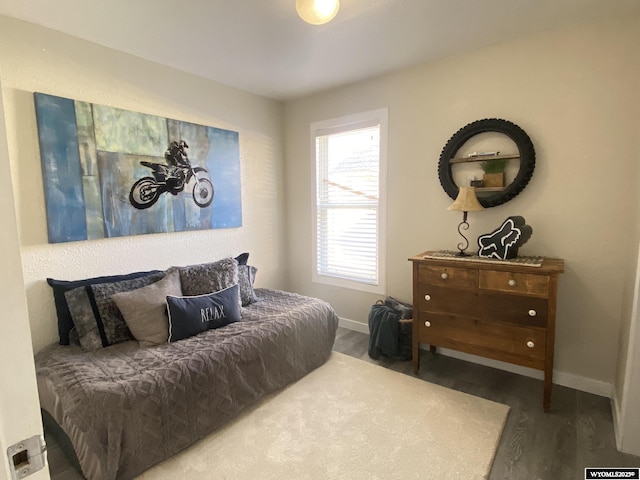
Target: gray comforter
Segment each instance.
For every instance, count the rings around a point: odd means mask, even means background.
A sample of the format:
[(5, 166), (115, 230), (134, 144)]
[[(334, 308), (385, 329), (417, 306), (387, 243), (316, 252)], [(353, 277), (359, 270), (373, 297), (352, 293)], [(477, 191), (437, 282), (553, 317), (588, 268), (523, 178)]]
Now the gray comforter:
[(185, 340), (150, 348), (140, 348), (137, 342), (125, 342), (93, 352), (83, 352), (79, 347), (52, 345), (39, 352), (36, 358), (37, 377), (42, 408), (48, 411), (70, 438), (85, 476), (90, 480), (130, 479), (157, 463), (184, 449), (222, 425), (262, 397), (302, 377), (325, 362), (330, 355), (339, 319), (329, 304), (320, 300), (280, 291), (257, 289), (256, 293), (261, 300), (243, 309), (242, 321), (217, 330), (211, 330)]

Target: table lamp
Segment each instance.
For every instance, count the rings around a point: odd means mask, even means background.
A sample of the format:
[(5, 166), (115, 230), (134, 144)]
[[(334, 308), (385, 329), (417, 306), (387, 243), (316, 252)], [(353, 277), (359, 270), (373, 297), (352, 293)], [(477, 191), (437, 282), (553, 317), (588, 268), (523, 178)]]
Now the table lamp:
[(469, 224), (467, 221), (467, 214), (471, 211), (480, 211), (485, 209), (479, 202), (475, 193), (475, 187), (460, 187), (457, 197), (452, 205), (448, 207), (448, 210), (459, 211), (463, 211), (463, 220), (458, 227), (458, 231), (464, 240), (465, 241), (460, 243), (457, 245), (458, 251), (457, 256), (469, 256), (471, 255), (465, 252), (469, 245), (468, 240), (462, 232), (462, 230), (469, 230)]

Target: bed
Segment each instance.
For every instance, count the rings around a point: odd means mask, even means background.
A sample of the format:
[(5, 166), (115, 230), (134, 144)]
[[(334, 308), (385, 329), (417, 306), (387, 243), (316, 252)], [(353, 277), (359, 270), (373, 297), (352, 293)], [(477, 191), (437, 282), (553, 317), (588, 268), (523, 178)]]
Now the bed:
[(89, 352), (76, 345), (50, 345), (36, 355), (36, 368), (41, 407), (54, 419), (71, 441), (84, 476), (90, 480), (124, 480), (133, 478), (152, 466), (177, 453), (232, 419), (243, 409), (268, 394), (286, 386), (323, 364), (331, 353), (339, 320), (330, 305), (321, 300), (279, 290), (255, 289), (258, 300), (242, 309), (242, 320), (217, 329), (208, 330), (180, 341), (142, 348), (137, 341), (127, 341)]

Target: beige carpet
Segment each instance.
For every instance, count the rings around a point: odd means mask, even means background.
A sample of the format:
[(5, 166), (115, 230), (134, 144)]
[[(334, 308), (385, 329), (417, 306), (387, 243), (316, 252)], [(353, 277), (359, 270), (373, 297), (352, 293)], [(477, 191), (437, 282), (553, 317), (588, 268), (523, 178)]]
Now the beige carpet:
[(448, 389), (335, 352), (328, 362), (296, 383), (269, 397), (234, 421), (183, 452), (154, 467), (140, 476), (140, 480), (208, 479), (240, 480), (333, 479), (355, 480), (426, 479), (469, 480), (487, 478), (510, 407)]

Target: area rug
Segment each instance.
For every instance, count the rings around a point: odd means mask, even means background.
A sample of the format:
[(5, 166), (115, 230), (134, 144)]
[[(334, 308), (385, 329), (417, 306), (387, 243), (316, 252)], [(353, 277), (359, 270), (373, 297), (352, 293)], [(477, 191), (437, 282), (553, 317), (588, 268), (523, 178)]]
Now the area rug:
[(507, 406), (442, 387), (338, 353), (333, 352), (328, 362), (292, 385), (265, 399), (230, 423), (181, 453), (157, 465), (140, 476), (139, 480), (209, 479), (241, 480), (276, 480), (296, 479), (320, 480), (429, 479), (487, 479), (509, 410)]

